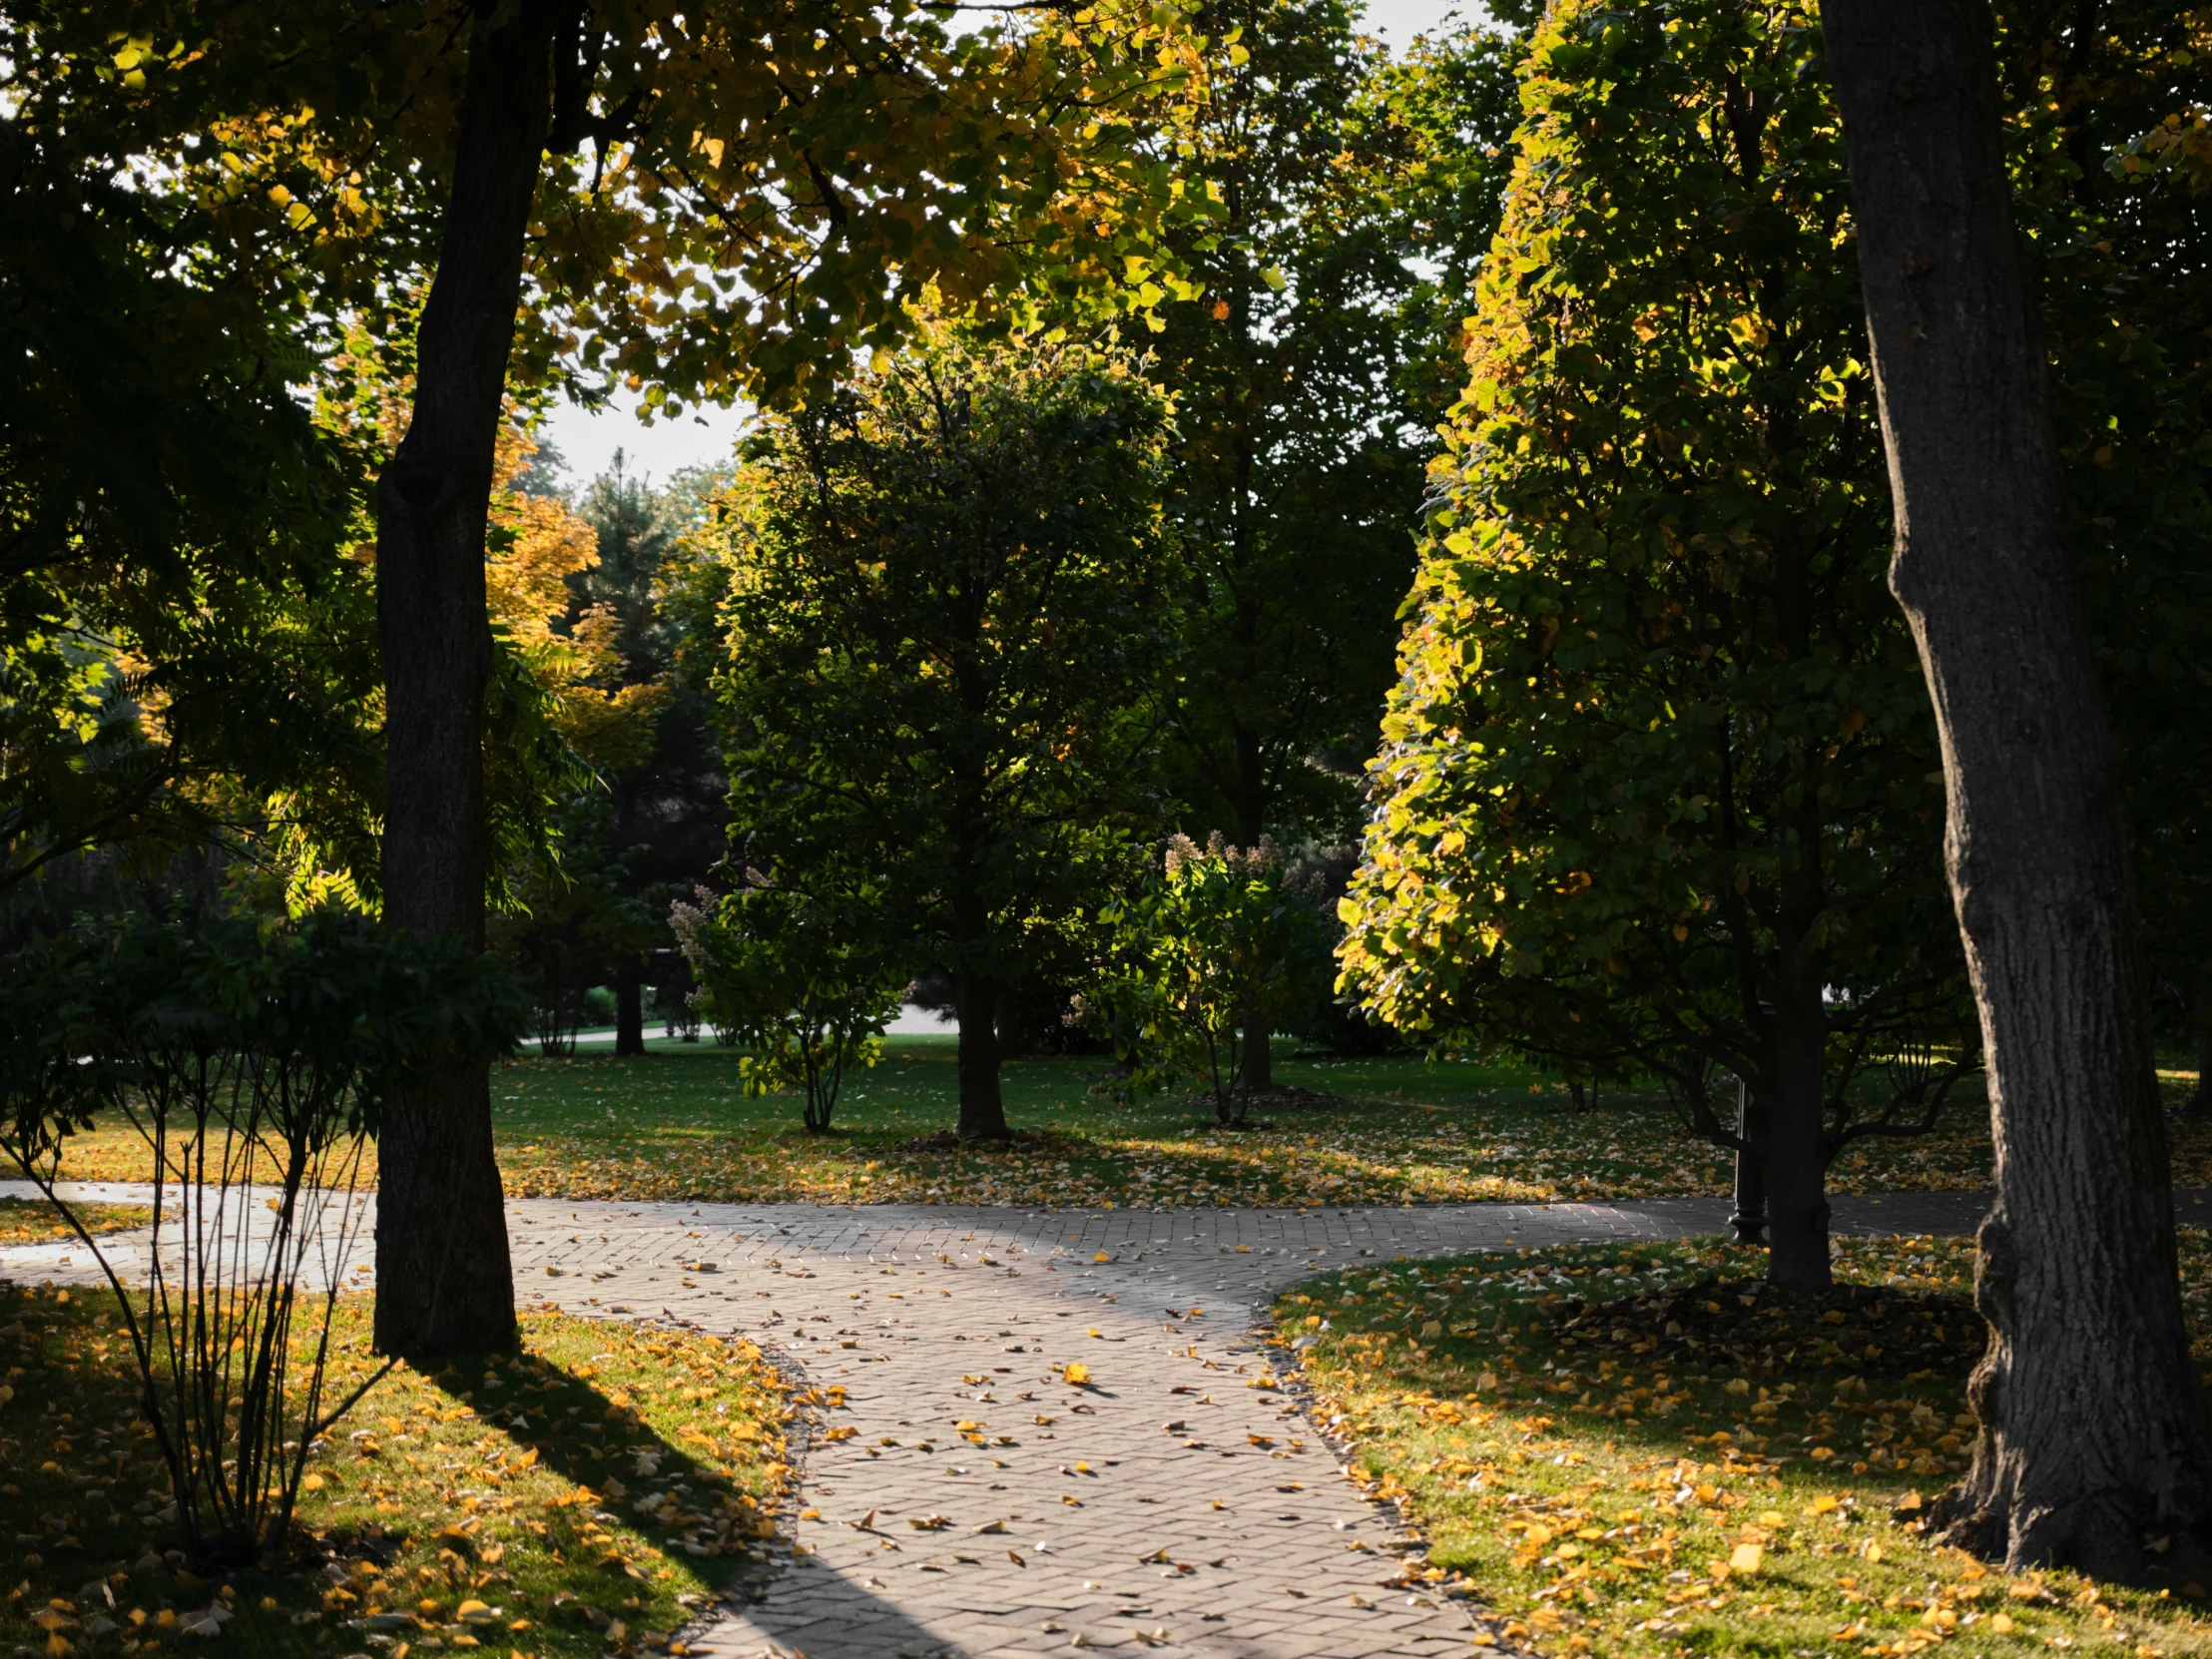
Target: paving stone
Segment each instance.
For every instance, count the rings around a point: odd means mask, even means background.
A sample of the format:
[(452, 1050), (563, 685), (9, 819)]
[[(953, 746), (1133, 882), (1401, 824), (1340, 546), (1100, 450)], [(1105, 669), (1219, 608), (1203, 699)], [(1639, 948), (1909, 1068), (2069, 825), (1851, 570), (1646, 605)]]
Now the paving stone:
[[(1072, 1647), (1221, 1659), (1389, 1659), (1467, 1649), (1475, 1618), (1464, 1604), (1396, 1588), (1393, 1518), (1346, 1482), (1318, 1431), (1267, 1379), (1271, 1360), (1250, 1330), (1275, 1294), (1302, 1278), (1356, 1261), (1595, 1240), (1683, 1237), (1724, 1230), (1726, 1200), (1680, 1199), (1636, 1203), (1187, 1211), (568, 1203), (537, 1199), (508, 1206), (519, 1295), (591, 1318), (648, 1320), (759, 1340), (803, 1382), (846, 1390), (824, 1423), (856, 1432), (807, 1449), (801, 1502), (823, 1518), (792, 1522), (800, 1554), (783, 1556), (760, 1601), (726, 1601), (684, 1638), (708, 1659), (888, 1659), (894, 1655), (996, 1659)], [(1970, 1232), (1987, 1205), (1982, 1193), (1925, 1193), (1832, 1199), (1838, 1233)], [(94, 1282), (98, 1270), (81, 1246), (0, 1249), (0, 1278)], [(102, 1246), (134, 1274), (145, 1269), (144, 1238), (124, 1235)], [(2176, 1192), (2180, 1220), (2212, 1221), (2212, 1192)], [(366, 1230), (354, 1260), (332, 1268), (366, 1285)], [(1084, 1385), (1065, 1382), (1068, 1362), (1090, 1368)]]

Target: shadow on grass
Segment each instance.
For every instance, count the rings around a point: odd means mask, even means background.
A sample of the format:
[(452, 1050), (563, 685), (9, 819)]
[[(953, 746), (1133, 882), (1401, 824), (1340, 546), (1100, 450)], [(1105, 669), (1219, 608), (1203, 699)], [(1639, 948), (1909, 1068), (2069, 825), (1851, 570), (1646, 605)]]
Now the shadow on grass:
[[(720, 1354), (708, 1338), (553, 1316), (526, 1316), (523, 1355), (432, 1375), (402, 1367), (384, 1378), (311, 1459), (290, 1561), (272, 1573), (252, 1567), (207, 1580), (185, 1570), (163, 1464), (137, 1413), (133, 1365), (104, 1292), (0, 1285), (0, 1505), (14, 1524), (0, 1533), (0, 1576), (14, 1592), (0, 1608), (0, 1643), (19, 1650), (123, 1659), (214, 1614), (230, 1651), (290, 1658), (462, 1648), (565, 1659), (660, 1647), (764, 1554), (782, 1454), (779, 1393), (767, 1391), (768, 1365)], [(350, 1297), (339, 1305), (334, 1374), (366, 1360), (367, 1303)], [(904, 1623), (888, 1608), (870, 1612), (889, 1631)], [(914, 1626), (885, 1650), (926, 1634)], [(718, 1374), (735, 1385), (715, 1399)]]

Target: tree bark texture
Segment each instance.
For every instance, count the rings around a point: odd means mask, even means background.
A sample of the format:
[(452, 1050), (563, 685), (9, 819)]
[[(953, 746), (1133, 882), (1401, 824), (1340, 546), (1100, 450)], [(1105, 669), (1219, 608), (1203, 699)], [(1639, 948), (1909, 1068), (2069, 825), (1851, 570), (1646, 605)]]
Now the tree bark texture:
[[(497, 432), (519, 293), (527, 214), (540, 171), (549, 115), (551, 26), (544, 7), (526, 2), (493, 28), (490, 7), (478, 12), (459, 122), (452, 187), (438, 265), (419, 327), (411, 425), (376, 488), (378, 617), (387, 692), (387, 775), (382, 859), (385, 917), (420, 934), (455, 933), (473, 949), (483, 949), (486, 866), (482, 725), (491, 654), (484, 581), (485, 535)], [(379, 1146), (376, 1343), (380, 1350), (424, 1357), (512, 1348), (517, 1331), (501, 1182), (494, 1158), (486, 1066), (456, 1066), (386, 1104)]]
[(616, 1008), (616, 1028), (614, 1049), (616, 1057), (642, 1056), (645, 1052), (641, 962), (639, 956), (631, 955), (617, 963), (615, 978)]
[(1775, 1089), (1762, 1114), (1756, 1144), (1769, 1220), (1769, 1281), (1784, 1290), (1801, 1291), (1823, 1290), (1831, 1284), (1829, 1237), (1830, 1207), (1825, 1196), (1826, 1153), (1823, 1117), (1827, 1029), (1817, 984), (1784, 988), (1768, 1024)]
[(1256, 1015), (1248, 1015), (1244, 1020), (1243, 1086), (1250, 1092), (1264, 1092), (1274, 1088), (1270, 1020)]
[(959, 1139), (1004, 1139), (1009, 1135), (1000, 1085), (1001, 1058), (996, 1029), (1000, 986), (984, 976), (964, 970), (955, 973), (955, 1005), (959, 1030), (957, 1056), (958, 1106), (956, 1134)]
[(2178, 1290), (2166, 1146), (2152, 1067), (2145, 968), (2125, 862), (2113, 753), (2067, 539), (2067, 506), (2048, 416), (2038, 321), (2009, 212), (1996, 111), (1990, 16), (1981, 0), (1829, 0), (1823, 24), (1845, 126), (1874, 365), (1897, 520), (1891, 582), (1915, 633), (1938, 721), (1947, 786), (1946, 868), (1981, 1017), (1995, 1154), (1996, 1202), (1981, 1231), (1975, 1295), (1992, 1335), (1968, 1389), (1979, 1423), (1970, 1472), (1937, 1506), (1949, 1540), (2018, 1568), (2049, 1562), (2128, 1579), (2199, 1563), (2212, 1476), (2203, 1393), (2191, 1365)]

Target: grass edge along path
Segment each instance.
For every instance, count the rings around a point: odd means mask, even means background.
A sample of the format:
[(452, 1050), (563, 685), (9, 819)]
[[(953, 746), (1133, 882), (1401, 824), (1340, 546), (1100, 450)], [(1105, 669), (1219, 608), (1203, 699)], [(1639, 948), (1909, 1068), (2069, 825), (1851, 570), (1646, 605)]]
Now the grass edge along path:
[[(1640, 1332), (1608, 1327), (1604, 1308), (1641, 1295), (1647, 1306), (1696, 1286), (1699, 1315), (1763, 1271), (1763, 1251), (1712, 1241), (1550, 1248), (1361, 1266), (1306, 1282), (1277, 1299), (1269, 1339), (1369, 1499), (1397, 1506), (1427, 1554), (1409, 1558), (1404, 1584), (1465, 1593), (1490, 1610), (1505, 1643), (1547, 1654), (1663, 1659), (1689, 1654), (1897, 1659), (1940, 1649), (2021, 1659), (2031, 1650), (2087, 1649), (2139, 1659), (2212, 1653), (2205, 1585), (2129, 1590), (2059, 1570), (2010, 1576), (1920, 1536), (1927, 1504), (1964, 1464), (1963, 1367), (1906, 1372), (1840, 1355), (1820, 1367), (1686, 1360), (1679, 1341), (1639, 1350)], [(1837, 1278), (1924, 1300), (1923, 1323), (1941, 1326), (1971, 1284), (1970, 1239), (1839, 1240)], [(2212, 1238), (2184, 1231), (2184, 1289), (2201, 1365), (2212, 1360)], [(1575, 1302), (1600, 1313), (1567, 1329)]]
[[(0, 1248), (75, 1241), (77, 1235), (62, 1218), (59, 1210), (45, 1200), (0, 1195)], [(149, 1226), (153, 1212), (150, 1207), (124, 1204), (80, 1203), (72, 1207), (87, 1232), (97, 1236)]]
[[(246, 1568), (205, 1579), (191, 1571), (165, 1511), (171, 1495), (149, 1428), (134, 1410), (135, 1373), (106, 1293), (0, 1285), (0, 1503), (14, 1523), (0, 1533), (0, 1645), (49, 1658), (146, 1655), (186, 1635), (225, 1636), (227, 1651), (314, 1658), (422, 1659), (467, 1648), (514, 1659), (572, 1659), (650, 1649), (681, 1654), (668, 1637), (782, 1542), (776, 1525), (797, 1480), (788, 1437), (795, 1422), (835, 1401), (811, 1393), (793, 1397), (760, 1348), (747, 1341), (541, 1312), (525, 1313), (519, 1355), (436, 1372), (397, 1367), (312, 1451), (297, 1521), (298, 1558), (277, 1573)], [(333, 1332), (332, 1382), (367, 1374), (370, 1298), (342, 1297)]]

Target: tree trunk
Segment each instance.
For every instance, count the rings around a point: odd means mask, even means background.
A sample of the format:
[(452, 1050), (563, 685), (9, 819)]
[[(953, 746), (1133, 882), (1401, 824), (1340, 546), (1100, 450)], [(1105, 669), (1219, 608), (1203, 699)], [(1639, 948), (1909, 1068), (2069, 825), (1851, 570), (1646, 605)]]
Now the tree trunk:
[(1765, 1112), (1758, 1149), (1769, 1223), (1768, 1281), (1780, 1288), (1797, 1292), (1823, 1290), (1832, 1283), (1829, 1246), (1829, 1206), (1825, 1197), (1826, 1152), (1823, 1125), (1826, 1026), (1817, 985), (1798, 995), (1785, 987), (1769, 1020), (1772, 1036), (1774, 1087)]
[[(1916, 635), (1938, 721), (1947, 787), (1946, 865), (1983, 1027), (1995, 1162), (1996, 1202), (1981, 1231), (1975, 1298), (1992, 1332), (1968, 1390), (1980, 1423), (1969, 1473), (1937, 1506), (1948, 1540), (2018, 1567), (2050, 1562), (2129, 1579), (2197, 1559), (2212, 1492), (2205, 1400), (2190, 1360), (2178, 1289), (2167, 1158), (2146, 1015), (2146, 972), (2127, 878), (2113, 755), (2066, 533), (2067, 507), (2047, 411), (2039, 330), (2007, 206), (1987, 11), (1981, 0), (1832, 0), (1823, 18), (1847, 139), (1876, 382), (1889, 457), (1898, 534), (1891, 581)], [(2145, 1541), (2169, 1537), (2171, 1553), (2148, 1556)]]
[(993, 1021), (995, 1039), (1001, 1061), (1020, 1057), (1028, 1049), (1027, 1028), (1024, 1016), (1024, 1000), (1018, 986), (1000, 987), (994, 1006)]
[[(456, 933), (472, 950), (483, 948), (486, 857), (481, 724), (491, 651), (484, 583), (486, 517), (528, 219), (549, 115), (550, 29), (537, 7), (496, 27), (474, 26), (439, 264), (418, 331), (415, 397), (409, 429), (376, 487), (378, 618), (386, 686), (387, 776), (382, 856), (385, 917), (420, 934)], [(517, 1334), (500, 1177), (494, 1159), (486, 1066), (458, 1066), (387, 1103), (380, 1132), (375, 1340), (379, 1350), (421, 1357), (511, 1349)]]
[(995, 1026), (1000, 986), (982, 976), (964, 970), (955, 974), (955, 1004), (959, 1027), (957, 1062), (959, 1099), (956, 1132), (959, 1139), (1005, 1139), (1009, 1135), (1000, 1087), (1000, 1055)]
[(2212, 969), (2200, 974), (2193, 999), (2192, 1008), (2197, 1074), (2196, 1085), (2183, 1109), (2190, 1116), (2201, 1116), (2212, 1112)]
[(645, 1052), (641, 966), (637, 955), (624, 957), (618, 964), (615, 977), (616, 1007), (616, 1029), (614, 1049), (616, 1057), (642, 1056)]
[(1729, 1221), (1735, 1243), (1766, 1246), (1767, 1214), (1765, 1181), (1762, 1161), (1767, 1110), (1764, 1100), (1749, 1083), (1739, 1078), (1739, 1107), (1736, 1126), (1738, 1137), (1744, 1144), (1737, 1149), (1734, 1156), (1733, 1211)]
[(1261, 1092), (1274, 1088), (1270, 1020), (1248, 1015), (1244, 1021), (1243, 1083), (1248, 1092)]

